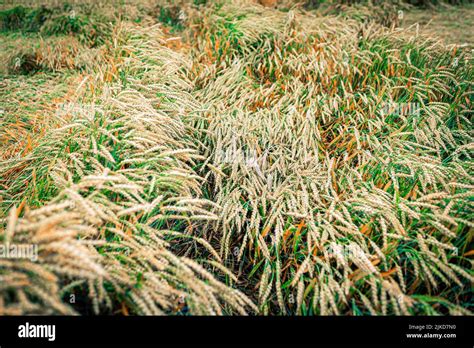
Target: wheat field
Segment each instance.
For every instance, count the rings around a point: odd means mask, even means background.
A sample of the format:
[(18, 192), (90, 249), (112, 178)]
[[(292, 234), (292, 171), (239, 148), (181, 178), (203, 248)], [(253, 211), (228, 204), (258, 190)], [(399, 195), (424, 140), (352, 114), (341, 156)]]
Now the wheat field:
[[(84, 0), (65, 5), (48, 1), (1, 6), (0, 15), (0, 271), (0, 315), (52, 314), (78, 315), (472, 315), (474, 205), (472, 108), (474, 75), (473, 48), (468, 44), (448, 43), (416, 24), (403, 27), (403, 16), (414, 6), (408, 2), (329, 1), (319, 5), (314, 1), (161, 1), (89, 2)], [(21, 246), (30, 247), (34, 257), (11, 256)]]

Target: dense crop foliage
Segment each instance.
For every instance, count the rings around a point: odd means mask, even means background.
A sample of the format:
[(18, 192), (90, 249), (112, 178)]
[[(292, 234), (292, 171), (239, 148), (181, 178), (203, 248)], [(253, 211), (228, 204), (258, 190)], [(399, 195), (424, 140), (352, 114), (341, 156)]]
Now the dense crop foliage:
[(472, 51), (460, 45), (447, 45), (414, 30), (398, 28), (398, 2), (385, 5), (335, 2), (325, 6), (284, 3), (265, 7), (251, 1), (229, 2), (193, 1), (112, 7), (14, 7), (1, 12), (3, 79), (0, 95), (3, 110), (0, 121), (0, 237), (4, 245), (35, 244), (38, 260), (0, 258), (0, 314), (54, 313), (189, 314), (400, 315), (472, 314), (473, 165), (472, 102), (474, 72)]

